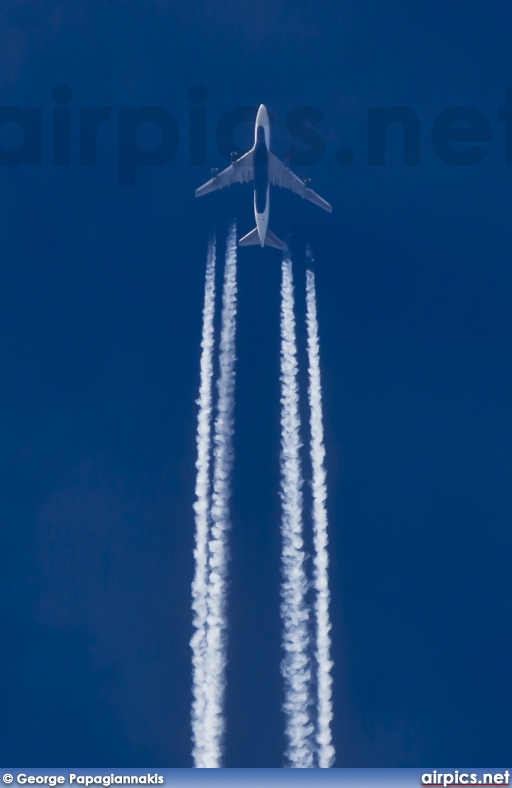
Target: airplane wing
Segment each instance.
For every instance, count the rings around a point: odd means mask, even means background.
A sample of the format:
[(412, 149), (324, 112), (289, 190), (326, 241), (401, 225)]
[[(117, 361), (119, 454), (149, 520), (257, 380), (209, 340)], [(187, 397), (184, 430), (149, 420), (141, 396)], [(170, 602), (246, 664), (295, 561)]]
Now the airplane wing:
[(282, 162), (273, 154), (269, 154), (269, 179), (271, 184), (284, 188), (289, 189), (303, 198), (312, 202), (327, 211), (332, 213), (332, 206), (315, 192), (311, 189)]
[(253, 151), (250, 150), (225, 169), (217, 174), (204, 184), (195, 190), (195, 196), (199, 197), (210, 192), (232, 185), (234, 183), (243, 183), (251, 181), (254, 177), (253, 160)]

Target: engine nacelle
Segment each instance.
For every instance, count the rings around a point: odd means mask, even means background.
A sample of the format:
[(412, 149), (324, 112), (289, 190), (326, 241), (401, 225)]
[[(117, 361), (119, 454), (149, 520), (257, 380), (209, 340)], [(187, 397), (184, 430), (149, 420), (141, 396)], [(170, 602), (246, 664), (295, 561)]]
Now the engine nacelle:
[(290, 164), (290, 159), (287, 157), (286, 159), (285, 157), (283, 162), (286, 169), (287, 170), (289, 170)]
[(218, 168), (214, 167), (211, 170), (211, 177), (215, 179), (218, 175)]
[(306, 188), (309, 188), (309, 184), (311, 183), (311, 178), (308, 177), (304, 179), (304, 181)]
[(237, 161), (238, 157), (238, 152), (236, 151), (230, 152), (231, 162), (233, 164)]

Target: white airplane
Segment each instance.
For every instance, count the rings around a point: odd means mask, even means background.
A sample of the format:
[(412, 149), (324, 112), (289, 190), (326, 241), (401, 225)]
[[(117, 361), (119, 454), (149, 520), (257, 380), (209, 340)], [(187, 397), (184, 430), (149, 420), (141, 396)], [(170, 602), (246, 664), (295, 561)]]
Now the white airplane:
[(261, 247), (268, 246), (286, 251), (288, 247), (268, 228), (269, 210), (269, 190), (270, 184), (289, 189), (326, 210), (332, 212), (332, 206), (309, 187), (310, 178), (303, 181), (290, 171), (287, 160), (283, 164), (270, 150), (270, 126), (267, 108), (263, 104), (259, 107), (255, 124), (255, 141), (252, 149), (237, 159), (235, 153), (231, 154), (232, 164), (219, 173), (217, 168), (212, 168), (212, 178), (194, 192), (197, 197), (233, 184), (254, 181), (254, 209), (256, 228), (239, 240), (239, 246), (261, 245)]

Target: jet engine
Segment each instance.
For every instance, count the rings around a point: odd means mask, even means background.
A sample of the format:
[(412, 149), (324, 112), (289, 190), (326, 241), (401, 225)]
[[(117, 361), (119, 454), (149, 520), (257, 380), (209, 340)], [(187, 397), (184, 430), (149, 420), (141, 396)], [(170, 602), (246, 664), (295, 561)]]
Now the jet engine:
[(218, 174), (218, 168), (214, 167), (211, 170), (211, 174), (212, 178), (216, 178)]

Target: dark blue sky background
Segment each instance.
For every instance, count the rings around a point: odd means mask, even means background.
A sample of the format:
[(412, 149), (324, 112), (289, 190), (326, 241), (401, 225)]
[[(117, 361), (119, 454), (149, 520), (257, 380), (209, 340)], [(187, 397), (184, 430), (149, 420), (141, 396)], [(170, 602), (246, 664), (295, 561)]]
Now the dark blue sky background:
[[(331, 217), (288, 193), (272, 193), (271, 229), (282, 237), (291, 232), (300, 319), (304, 312), (305, 242), (310, 239), (315, 252), (324, 386), (331, 548), (336, 766), (378, 767), (500, 762), (510, 754), (512, 443), (512, 171), (504, 162), (504, 130), (497, 113), (512, 82), (511, 7), (503, 2), (275, 0), (237, 1), (4, 0), (0, 14), (0, 104), (43, 107), (43, 165), (0, 168), (0, 354), (1, 362), (0, 519), (3, 537), (2, 759), (30, 766), (190, 766), (190, 658), (195, 432), (204, 266), (208, 233), (216, 228), (221, 252), (229, 221), (236, 214), (240, 235), (252, 230), (252, 192), (247, 185), (196, 202), (193, 190), (223, 161), (215, 146), (215, 127), (228, 109), (264, 102), (273, 114), (274, 151), (282, 157), (292, 141), (283, 124), (290, 109), (303, 104), (321, 110), (325, 157), (306, 173), (334, 209)], [(279, 253), (247, 249), (239, 254), (239, 319), (227, 712), (226, 766), (281, 766), (284, 751), (279, 618)], [(118, 106), (162, 105), (174, 115), (182, 137), (176, 154), (164, 167), (138, 168), (135, 186), (118, 186)], [(430, 131), (438, 113), (454, 105), (473, 105), (487, 116), (494, 131), (487, 158), (476, 167), (450, 167), (431, 152)], [(422, 162), (404, 167), (399, 129), (389, 131), (386, 166), (367, 165), (367, 107), (411, 106), (421, 120)], [(72, 87), (73, 145), (71, 166), (52, 165), (52, 89), (61, 83)], [(188, 164), (188, 88), (197, 83), (207, 88), (208, 167)], [(97, 167), (78, 165), (77, 122), (79, 106), (113, 106), (110, 122), (100, 129)], [(336, 164), (336, 152), (347, 145), (356, 152), (351, 168)], [(236, 136), (239, 150), (249, 148), (253, 131), (248, 124)], [(0, 145), (14, 145), (8, 126), (0, 130)]]

